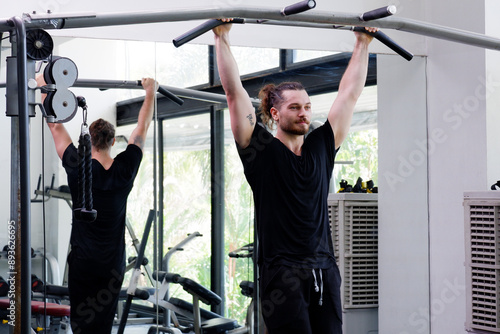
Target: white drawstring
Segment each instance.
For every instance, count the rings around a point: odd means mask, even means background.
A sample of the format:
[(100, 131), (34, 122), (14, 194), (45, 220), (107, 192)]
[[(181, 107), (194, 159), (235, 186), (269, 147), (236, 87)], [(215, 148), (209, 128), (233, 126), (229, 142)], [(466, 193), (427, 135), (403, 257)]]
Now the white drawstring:
[(322, 269), (319, 269), (320, 279), (320, 288), (318, 287), (316, 275), (314, 269), (312, 269), (312, 271), (314, 279), (315, 291), (320, 293), (319, 305), (322, 306), (323, 302), (323, 284), (322, 273)]

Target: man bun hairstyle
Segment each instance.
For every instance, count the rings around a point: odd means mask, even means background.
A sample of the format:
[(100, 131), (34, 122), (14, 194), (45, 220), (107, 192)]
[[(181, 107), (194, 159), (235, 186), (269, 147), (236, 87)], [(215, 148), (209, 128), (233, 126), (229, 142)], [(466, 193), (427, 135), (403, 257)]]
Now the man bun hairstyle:
[(91, 143), (94, 148), (98, 150), (105, 150), (111, 147), (115, 136), (115, 129), (113, 125), (107, 121), (101, 118), (95, 121), (90, 125), (89, 130), (91, 138)]
[(298, 82), (283, 82), (278, 85), (272, 84), (268, 84), (262, 87), (260, 91), (258, 96), (261, 101), (260, 108), (259, 106), (260, 113), (260, 117), (263, 123), (271, 129), (275, 128), (274, 127), (275, 123), (270, 111), (272, 107), (279, 109), (284, 100), (281, 92), (288, 90), (305, 90), (302, 84)]

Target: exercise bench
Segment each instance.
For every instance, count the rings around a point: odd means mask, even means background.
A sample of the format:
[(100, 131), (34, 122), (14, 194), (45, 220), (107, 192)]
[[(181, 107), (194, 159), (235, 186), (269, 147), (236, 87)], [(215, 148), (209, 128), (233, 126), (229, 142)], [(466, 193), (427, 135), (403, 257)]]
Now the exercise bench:
[[(61, 304), (38, 301), (31, 301), (32, 324), (32, 328), (36, 329), (39, 328), (43, 328), (44, 324), (44, 317), (47, 316), (46, 327), (45, 333), (55, 334), (58, 333), (68, 333), (70, 329), (69, 319), (70, 315), (70, 306)], [(0, 299), (0, 310), (4, 310), (7, 311), (10, 306), (10, 299)]]

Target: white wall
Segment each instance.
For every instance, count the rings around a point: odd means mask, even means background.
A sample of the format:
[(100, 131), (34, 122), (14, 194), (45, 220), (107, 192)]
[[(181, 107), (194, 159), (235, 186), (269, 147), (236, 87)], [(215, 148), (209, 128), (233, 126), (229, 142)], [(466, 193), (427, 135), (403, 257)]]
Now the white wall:
[[(491, 185), (500, 180), (500, 140), (498, 140), (498, 131), (497, 126), (500, 122), (500, 96), (499, 92), (500, 86), (500, 52), (487, 50), (486, 55), (486, 76), (489, 80), (487, 87), (488, 97), (487, 102), (487, 113), (486, 118), (487, 130), (487, 184)], [(500, 3), (496, 1), (487, 0), (485, 6), (486, 20), (486, 28), (485, 33), (491, 35), (499, 35), (500, 23), (494, 14), (500, 12)]]
[[(428, 132), (439, 129), (444, 132), (443, 142), (435, 146), (434, 152), (429, 152), (429, 208), (431, 333), (464, 333), (465, 305), (465, 258), (464, 239), (463, 192), (469, 190), (487, 190), (486, 88), (485, 80), (487, 73), (484, 50), (453, 43), (429, 40), (428, 65)], [(463, 29), (480, 33), (484, 32), (485, 7), (483, 2), (466, 3), (461, 7), (450, 1), (444, 1), (433, 6), (433, 10), (429, 12), (429, 19), (446, 25), (453, 24)], [(456, 20), (457, 17), (474, 17), (474, 20)]]
[(395, 56), (377, 56), (378, 96), (379, 168), (379, 333), (407, 334), (412, 333), (429, 333), (428, 313), (429, 297), (429, 285), (428, 202), (427, 193), (428, 189), (427, 150), (426, 58), (416, 57), (410, 63)]

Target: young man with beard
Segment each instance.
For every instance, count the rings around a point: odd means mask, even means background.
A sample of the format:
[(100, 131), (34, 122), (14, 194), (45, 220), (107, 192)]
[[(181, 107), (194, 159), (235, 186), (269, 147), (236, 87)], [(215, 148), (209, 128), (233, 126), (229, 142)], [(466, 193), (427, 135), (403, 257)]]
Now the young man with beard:
[[(365, 85), (369, 58), (368, 47), (373, 37), (367, 34), (355, 32), (356, 41), (350, 62), (340, 83), (338, 95), (331, 108), (324, 124), (308, 134), (312, 111), (310, 98), (301, 83), (293, 82), (266, 85), (259, 94), (261, 100), (260, 115), (262, 122), (270, 128), (277, 126), (275, 137), (259, 122), (248, 94), (243, 87), (235, 60), (230, 50), (229, 33), (231, 27), (230, 23), (213, 28), (220, 77), (227, 98), (231, 121), (231, 126), (247, 180), (252, 188), (256, 211), (260, 297), (263, 316), (269, 334), (333, 334), (342, 332), (342, 311), (340, 297), (341, 278), (334, 256), (329, 222), (327, 201), (330, 181), (336, 153), (348, 133), (355, 105)], [(367, 28), (368, 31), (375, 32), (375, 28)]]

